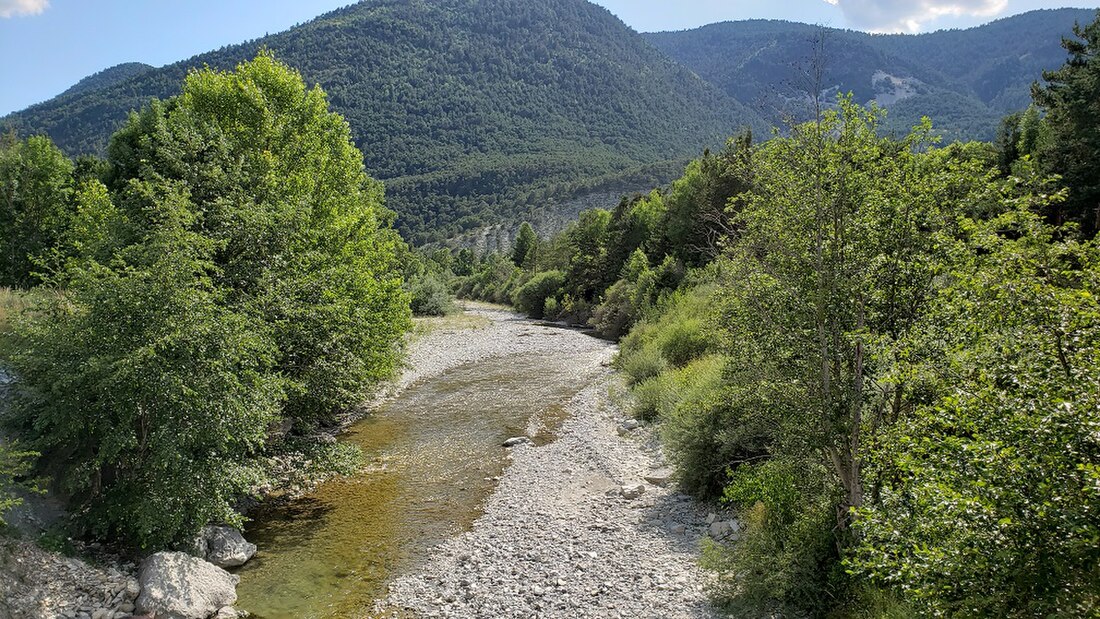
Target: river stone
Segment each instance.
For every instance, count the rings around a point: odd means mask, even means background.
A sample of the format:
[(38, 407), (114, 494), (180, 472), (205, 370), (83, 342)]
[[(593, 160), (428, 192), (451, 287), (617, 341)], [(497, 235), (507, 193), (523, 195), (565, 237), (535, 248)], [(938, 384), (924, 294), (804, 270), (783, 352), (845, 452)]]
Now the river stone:
[(720, 521), (715, 521), (709, 525), (709, 533), (711, 537), (716, 538), (722, 537), (732, 532), (732, 528), (730, 522)]
[(237, 600), (236, 589), (239, 578), (210, 563), (179, 552), (159, 552), (149, 557), (142, 563), (139, 573), (141, 592), (136, 601), (137, 612), (152, 615), (160, 619), (207, 619), (224, 607), (233, 605)]
[(649, 483), (659, 487), (666, 487), (672, 479), (674, 473), (672, 469), (668, 468), (662, 468), (645, 475), (644, 479)]
[(207, 551), (205, 559), (209, 562), (221, 568), (236, 567), (242, 565), (252, 558), (257, 550), (256, 545), (246, 541), (238, 530), (224, 526), (209, 526), (204, 528), (203, 535)]
[(504, 442), (503, 446), (508, 448), (523, 445), (529, 444), (533, 441), (528, 437), (524, 436), (522, 437), (517, 437), (511, 438)]

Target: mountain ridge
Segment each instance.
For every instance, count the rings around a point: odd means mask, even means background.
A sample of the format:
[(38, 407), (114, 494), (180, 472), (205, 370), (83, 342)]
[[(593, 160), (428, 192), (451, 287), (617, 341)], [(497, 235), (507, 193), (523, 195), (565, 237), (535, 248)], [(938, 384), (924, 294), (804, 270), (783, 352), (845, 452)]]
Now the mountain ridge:
[[(224, 70), (266, 48), (327, 91), (332, 108), (346, 117), (371, 175), (387, 181), (389, 202), (406, 237), (421, 242), (452, 235), (523, 209), (552, 195), (569, 197), (589, 188), (573, 186), (593, 178), (629, 174), (662, 161), (684, 161), (708, 145), (717, 146), (743, 125), (766, 126), (755, 114), (661, 53), (605, 9), (581, 0), (551, 0), (535, 4), (518, 0), (441, 0), (436, 2), (372, 0), (333, 11), (290, 30), (186, 59), (89, 93), (70, 93), (0, 119), (19, 133), (47, 133), (68, 154), (102, 153), (108, 137), (133, 109), (176, 93), (188, 69), (205, 65)], [(666, 182), (676, 175), (649, 179), (645, 182)]]
[(1074, 22), (1087, 23), (1096, 17), (1096, 9), (1036, 9), (965, 29), (951, 29), (919, 34), (871, 34), (854, 30), (823, 27), (781, 20), (726, 21), (680, 31), (644, 33), (650, 43), (742, 103), (756, 106), (772, 124), (782, 124), (789, 116), (801, 121), (807, 114), (791, 102), (801, 94), (809, 98), (804, 85), (790, 86), (799, 79), (797, 66), (806, 64), (815, 54), (813, 39), (823, 37), (825, 73), (823, 91), (852, 92), (859, 103), (869, 103), (903, 86), (912, 92), (884, 105), (897, 108), (888, 116), (887, 127), (902, 133), (927, 114), (949, 139), (992, 139), (1001, 117), (1029, 105), (1031, 83), (1041, 79), (1042, 71), (1056, 69), (1067, 57), (1060, 45), (1061, 37), (1070, 35)]

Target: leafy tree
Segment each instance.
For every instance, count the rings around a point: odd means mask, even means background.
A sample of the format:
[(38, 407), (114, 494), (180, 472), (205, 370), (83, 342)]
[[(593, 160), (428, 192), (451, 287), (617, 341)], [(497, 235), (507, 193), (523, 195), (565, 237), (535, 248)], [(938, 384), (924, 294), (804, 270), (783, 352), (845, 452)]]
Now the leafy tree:
[(526, 270), (534, 271), (538, 269), (538, 261), (540, 241), (532, 226), (528, 222), (524, 222), (519, 229), (512, 253), (512, 260), (515, 265)]
[(570, 229), (567, 236), (571, 254), (568, 277), (574, 295), (587, 301), (594, 301), (614, 279), (614, 273), (607, 273), (607, 258), (611, 213), (601, 209), (591, 209), (581, 213), (575, 226)]
[(366, 176), (344, 120), (328, 111), (324, 92), (306, 88), (299, 75), (265, 53), (231, 73), (206, 70), (190, 74), (179, 98), (153, 104), (133, 116), (112, 142), (107, 186), (94, 179), (81, 183), (72, 224), (61, 240), (61, 271), (50, 281), (57, 289), (16, 328), (16, 348), (11, 363), (20, 379), (12, 420), (52, 462), (63, 462), (59, 479), (74, 501), (74, 512), (90, 532), (154, 549), (185, 538), (210, 521), (239, 522), (232, 505), (257, 482), (256, 457), (265, 446), (271, 423), (290, 417), (300, 426), (330, 420), (394, 368), (409, 319), (408, 301), (397, 266), (397, 253), (404, 247), (390, 227), (392, 216), (382, 208), (382, 185)]
[(752, 176), (752, 133), (746, 132), (728, 141), (725, 150), (717, 155), (705, 152), (702, 158), (691, 163), (682, 178), (674, 182), (666, 201), (667, 209), (665, 220), (666, 252), (679, 258), (690, 266), (699, 266), (714, 259), (720, 252), (720, 241), (734, 230), (729, 211), (730, 201), (750, 188)]
[(34, 262), (58, 243), (68, 223), (74, 168), (68, 158), (46, 137), (36, 136), (23, 141), (0, 139), (0, 286), (28, 287), (38, 282), (35, 273), (43, 269)]
[(915, 334), (913, 349), (911, 374), (925, 377), (925, 393), (934, 394), (883, 437), (871, 460), (881, 499), (862, 508), (856, 521), (861, 543), (851, 562), (858, 572), (896, 589), (929, 616), (1019, 617), (1094, 616), (1100, 596), (1100, 520), (1094, 512), (1100, 495), (1100, 448), (1092, 434), (1100, 419), (1100, 353), (1100, 304), (1094, 292), (1100, 284), (1100, 252), (1095, 244), (1055, 240), (1058, 230), (1044, 225), (1021, 199), (1015, 209), (988, 222), (964, 222), (964, 235), (951, 242), (950, 284), (939, 292), (927, 321)]
[(124, 189), (136, 178), (155, 184), (173, 180), (185, 184), (198, 214), (194, 228), (215, 242), (215, 284), (232, 291), (226, 302), (267, 324), (279, 349), (278, 368), (290, 381), (287, 411), (302, 422), (329, 421), (338, 411), (362, 400), (367, 386), (389, 374), (397, 363), (400, 338), (407, 325), (408, 304), (394, 256), (402, 243), (389, 227), (393, 216), (382, 208), (382, 185), (364, 174), (361, 153), (352, 145), (347, 122), (328, 111), (326, 96), (319, 88), (307, 89), (298, 74), (265, 53), (233, 72), (199, 71), (188, 76), (181, 96), (165, 103), (156, 102), (132, 118), (113, 139), (109, 150), (113, 190), (121, 195), (118, 207), (138, 226), (150, 225), (143, 200), (132, 200)]
[(1064, 204), (1054, 205), (1052, 216), (1055, 223), (1077, 222), (1088, 237), (1100, 230), (1100, 12), (1095, 21), (1086, 26), (1075, 25), (1073, 38), (1063, 38), (1063, 46), (1071, 57), (1059, 70), (1043, 73), (1046, 84), (1033, 86), (1033, 98), (1047, 113), (1046, 120), (1051, 132), (1050, 144), (1040, 153), (1044, 172), (1060, 174), (1071, 191)]
[[(3, 516), (7, 511), (22, 504), (23, 500), (13, 492), (15, 488), (21, 486), (29, 486), (20, 479), (31, 471), (34, 458), (40, 454), (33, 452), (23, 451), (12, 445), (0, 443), (0, 526), (6, 525)], [(30, 489), (35, 490), (35, 485), (29, 484)]]
[(239, 522), (232, 503), (256, 478), (248, 460), (263, 444), (269, 424), (278, 418), (285, 385), (273, 369), (276, 347), (251, 318), (224, 308), (224, 294), (208, 277), (213, 244), (186, 230), (190, 216), (185, 191), (179, 186), (174, 193), (159, 196), (155, 206), (166, 221), (140, 242), (121, 251), (120, 261), (108, 267), (94, 263), (70, 270), (65, 296), (51, 296), (19, 330), (19, 346), (11, 362), (21, 379), (14, 412), (36, 439), (34, 446), (53, 460), (64, 457), (59, 483), (73, 501), (72, 510), (94, 535), (115, 537), (142, 547), (161, 548), (213, 520)]

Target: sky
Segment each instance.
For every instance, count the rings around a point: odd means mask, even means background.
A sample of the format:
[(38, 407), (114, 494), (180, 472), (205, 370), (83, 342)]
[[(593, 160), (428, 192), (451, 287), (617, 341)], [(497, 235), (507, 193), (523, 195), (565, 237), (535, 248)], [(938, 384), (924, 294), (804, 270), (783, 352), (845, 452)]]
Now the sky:
[[(0, 116), (58, 95), (84, 77), (123, 62), (141, 62), (159, 67), (206, 51), (279, 32), (331, 10), (349, 4), (352, 0), (188, 0), (169, 2), (161, 0), (0, 0)], [(1038, 8), (1097, 7), (1097, 1), (1080, 3), (1066, 0), (596, 0), (637, 31), (682, 30), (720, 21), (762, 18), (788, 20), (875, 32), (921, 32), (945, 28), (967, 27)]]

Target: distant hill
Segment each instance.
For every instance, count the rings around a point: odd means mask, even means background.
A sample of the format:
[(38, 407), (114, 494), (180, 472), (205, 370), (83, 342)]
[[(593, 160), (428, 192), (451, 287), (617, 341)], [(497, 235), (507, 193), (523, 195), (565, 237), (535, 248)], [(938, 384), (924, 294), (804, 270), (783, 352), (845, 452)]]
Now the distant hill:
[(154, 69), (153, 66), (137, 62), (130, 62), (117, 65), (84, 78), (61, 94), (59, 97), (82, 94), (111, 87), (143, 74)]
[(21, 133), (47, 133), (68, 154), (102, 153), (108, 138), (131, 110), (145, 105), (150, 98), (175, 95), (188, 69), (205, 65), (227, 69), (265, 47), (327, 91), (333, 108), (347, 119), (372, 175), (387, 181), (389, 205), (399, 214), (398, 227), (414, 242), (436, 240), (520, 214), (550, 199), (564, 200), (588, 192), (637, 188), (675, 178), (683, 160), (698, 153), (706, 145), (717, 145), (743, 125), (765, 126), (757, 115), (661, 53), (605, 9), (581, 0), (367, 0), (281, 33), (117, 80), (93, 77), (94, 82), (0, 120)]
[[(875, 35), (788, 22), (758, 20), (715, 24), (692, 30), (645, 34), (651, 43), (733, 97), (762, 113), (770, 122), (778, 124), (790, 116), (797, 120), (807, 118), (807, 100), (817, 87), (827, 94), (850, 91), (859, 103), (875, 100), (888, 109), (888, 127), (902, 133), (926, 115), (951, 139), (991, 139), (1002, 116), (1028, 106), (1030, 85), (1041, 78), (1042, 71), (1059, 67), (1067, 57), (1059, 42), (1070, 33), (1075, 22), (1088, 23), (1097, 17), (1096, 9), (1058, 9), (1032, 11), (966, 30), (950, 30), (918, 35)], [(809, 78), (814, 57), (824, 58), (822, 80)], [(822, 54), (815, 53), (814, 40), (822, 40)]]

